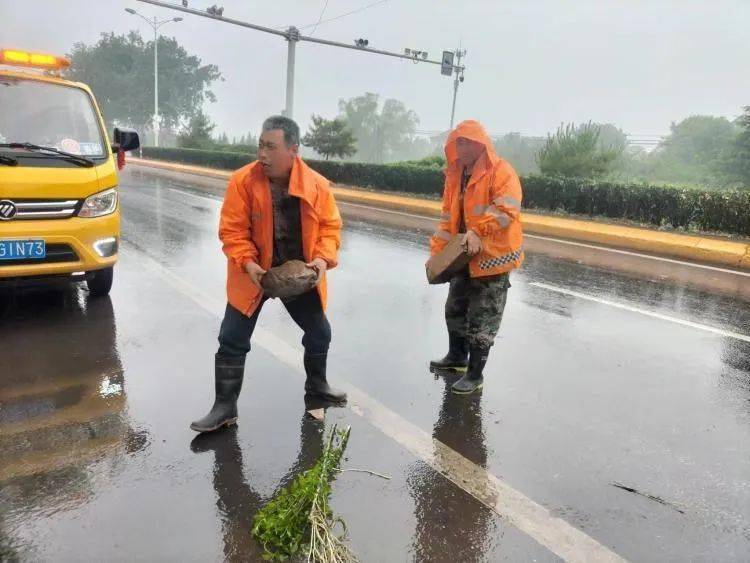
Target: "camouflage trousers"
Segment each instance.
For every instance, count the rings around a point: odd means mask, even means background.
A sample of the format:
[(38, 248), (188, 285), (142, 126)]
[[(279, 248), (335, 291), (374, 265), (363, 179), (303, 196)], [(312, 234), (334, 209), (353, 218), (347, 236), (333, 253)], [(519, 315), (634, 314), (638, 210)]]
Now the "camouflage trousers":
[(445, 307), (445, 315), (448, 331), (466, 337), (471, 347), (488, 348), (492, 346), (500, 326), (507, 298), (507, 291), (510, 287), (509, 274), (494, 276), (490, 279), (471, 278), (467, 271), (454, 276), (451, 280), (448, 298)]

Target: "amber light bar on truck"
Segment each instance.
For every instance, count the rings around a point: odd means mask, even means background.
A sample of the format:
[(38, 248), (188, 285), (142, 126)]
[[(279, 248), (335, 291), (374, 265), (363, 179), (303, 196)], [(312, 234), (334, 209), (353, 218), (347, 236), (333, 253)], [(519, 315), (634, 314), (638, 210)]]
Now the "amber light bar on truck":
[(70, 66), (70, 61), (66, 58), (43, 53), (37, 53), (11, 49), (0, 49), (0, 64), (52, 70), (60, 70)]

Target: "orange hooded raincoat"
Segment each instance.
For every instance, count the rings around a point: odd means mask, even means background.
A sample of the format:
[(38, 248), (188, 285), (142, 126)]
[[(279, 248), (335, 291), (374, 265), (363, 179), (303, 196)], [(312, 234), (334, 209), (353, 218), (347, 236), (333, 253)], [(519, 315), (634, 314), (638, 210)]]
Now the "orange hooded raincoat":
[(456, 140), (462, 137), (481, 143), (485, 148), (474, 167), (463, 198), (463, 209), (466, 227), (477, 233), (482, 241), (482, 251), (470, 261), (469, 268), (471, 277), (481, 277), (505, 273), (519, 267), (523, 261), (523, 238), (520, 217), (522, 194), (521, 184), (513, 168), (496, 154), (491, 140), (479, 122), (468, 120), (460, 123), (450, 134), (446, 142), (445, 150), (447, 165), (442, 212), (438, 228), (431, 240), (431, 252), (433, 256), (443, 249), (449, 240), (459, 232), (460, 224), (461, 202), (460, 186), (462, 170), (457, 160)]
[[(227, 272), (227, 293), (229, 304), (250, 317), (255, 312), (262, 300), (262, 290), (253, 284), (243, 266), (249, 262), (255, 262), (267, 271), (271, 266), (273, 257), (273, 209), (269, 182), (259, 164), (254, 162), (234, 172), (230, 179), (221, 211), (219, 234), (228, 261)], [(309, 262), (316, 258), (323, 258), (330, 269), (336, 267), (341, 240), (342, 221), (327, 179), (310, 168), (298, 157), (293, 164), (289, 184), (290, 195), (300, 198), (303, 253), (305, 260)], [(327, 301), (326, 281), (324, 277), (317, 287), (324, 309)]]

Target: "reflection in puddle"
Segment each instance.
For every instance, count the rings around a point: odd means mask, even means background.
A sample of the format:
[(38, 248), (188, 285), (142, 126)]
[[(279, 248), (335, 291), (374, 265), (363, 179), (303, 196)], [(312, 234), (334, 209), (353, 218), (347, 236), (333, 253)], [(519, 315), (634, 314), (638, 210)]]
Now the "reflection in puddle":
[(29, 513), (48, 514), (76, 508), (93, 497), (93, 481), (100, 475), (109, 475), (117, 470), (117, 461), (123, 454), (147, 447), (148, 437), (132, 429), (125, 412), (126, 400), (123, 370), (116, 343), (116, 320), (110, 298), (90, 299), (81, 289), (73, 287), (62, 290), (0, 292), (0, 475), (0, 499), (9, 512), (0, 515), (0, 559), (30, 556), (34, 546), (20, 544), (13, 531), (22, 528)]
[[(496, 534), (496, 527), (491, 513), (440, 473), (420, 461), (410, 474), (408, 482), (415, 504), (416, 530), (412, 549), (415, 561), (484, 561), (491, 540)], [(463, 397), (454, 395), (451, 391), (451, 386), (460, 376), (453, 374), (440, 375), (445, 384), (440, 411), (433, 427), (433, 438), (459, 453), (482, 469), (487, 467), (487, 454), (480, 393)], [(440, 457), (442, 449), (436, 448), (435, 455)], [(450, 465), (452, 460), (446, 460), (440, 464)]]
[(310, 417), (306, 411), (329, 408), (332, 404), (305, 397), (305, 410), (300, 421), (300, 444), (297, 458), (277, 484), (274, 493), (265, 498), (254, 489), (252, 482), (246, 478), (245, 457), (238, 438), (238, 427), (234, 426), (210, 433), (200, 434), (191, 442), (190, 449), (197, 454), (212, 452), (214, 461), (213, 472), (213, 486), (216, 496), (217, 509), (221, 519), (224, 558), (228, 561), (253, 561), (262, 559), (263, 548), (252, 538), (250, 532), (256, 512), (273, 497), (276, 491), (288, 486), (301, 473), (313, 467), (323, 451), (323, 443), (325, 428), (324, 423)]

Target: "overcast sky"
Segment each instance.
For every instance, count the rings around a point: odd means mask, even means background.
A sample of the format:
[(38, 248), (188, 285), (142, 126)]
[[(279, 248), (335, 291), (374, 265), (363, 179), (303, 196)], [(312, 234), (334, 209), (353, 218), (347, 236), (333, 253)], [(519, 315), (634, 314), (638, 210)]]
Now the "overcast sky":
[[(347, 42), (363, 36), (374, 47), (402, 52), (404, 46), (428, 51), (431, 58), (439, 58), (443, 49), (455, 49), (459, 43), (468, 50), (466, 79), (459, 91), (457, 119), (477, 118), (494, 134), (515, 131), (542, 136), (564, 122), (611, 121), (633, 135), (665, 134), (671, 122), (697, 113), (736, 117), (750, 101), (750, 0), (390, 0), (317, 27), (315, 36)], [(297, 49), (295, 116), (304, 128), (313, 112), (330, 118), (336, 115), (338, 100), (372, 92), (400, 100), (420, 115), (420, 130), (444, 130), (449, 125), (453, 81), (440, 75), (438, 67), (302, 42)], [(226, 80), (213, 86), (219, 100), (205, 108), (221, 131), (231, 136), (257, 130), (264, 116), (281, 111), (284, 104), (286, 45), (284, 39), (186, 14), (184, 22), (169, 24), (162, 29), (207, 63), (217, 64)], [(145, 22), (124, 12), (127, 6), (149, 16), (168, 17), (179, 14), (133, 0), (0, 0), (0, 45), (66, 53), (76, 41), (95, 43), (101, 32), (140, 30), (146, 39), (152, 32)], [(315, 24), (326, 0), (224, 0), (225, 15), (270, 27)], [(323, 20), (369, 5), (376, 0), (328, 0)], [(216, 0), (190, 0), (190, 7), (204, 9)]]

